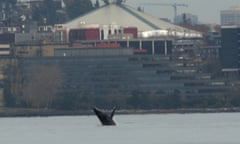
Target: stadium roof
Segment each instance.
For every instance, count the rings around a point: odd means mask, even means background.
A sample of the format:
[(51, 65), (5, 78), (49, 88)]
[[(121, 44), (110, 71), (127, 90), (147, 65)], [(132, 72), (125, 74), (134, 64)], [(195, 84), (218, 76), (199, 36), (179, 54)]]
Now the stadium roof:
[(137, 27), (139, 32), (144, 32), (158, 30), (164, 30), (182, 32), (200, 33), (169, 23), (156, 18), (145, 13), (137, 10), (131, 7), (124, 4), (110, 4), (99, 8), (85, 15), (79, 17), (63, 25), (68, 28), (78, 28), (84, 25), (109, 25), (113, 24), (122, 26), (123, 27)]

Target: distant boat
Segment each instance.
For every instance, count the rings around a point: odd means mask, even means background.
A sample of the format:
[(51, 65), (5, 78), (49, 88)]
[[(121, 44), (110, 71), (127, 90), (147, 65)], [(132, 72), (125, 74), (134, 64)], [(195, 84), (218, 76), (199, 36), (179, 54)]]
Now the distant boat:
[(93, 110), (96, 115), (102, 124), (102, 125), (107, 126), (111, 126), (116, 125), (116, 124), (113, 119), (113, 117), (115, 113), (116, 108), (113, 108), (112, 112), (110, 114), (96, 107), (94, 107)]

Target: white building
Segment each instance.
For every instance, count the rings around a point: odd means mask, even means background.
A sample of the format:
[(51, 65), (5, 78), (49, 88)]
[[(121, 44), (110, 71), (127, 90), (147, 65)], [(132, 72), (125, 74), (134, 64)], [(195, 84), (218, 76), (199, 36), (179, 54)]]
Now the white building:
[(123, 4), (117, 4), (113, 2), (108, 5), (103, 6), (98, 9), (87, 14), (79, 17), (75, 19), (64, 24), (63, 23), (63, 27), (71, 29), (74, 29), (79, 28), (83, 26), (90, 25), (109, 26), (116, 25), (127, 28), (130, 27), (137, 27), (138, 31), (138, 36), (141, 37), (152, 37), (165, 36), (188, 37), (201, 37), (201, 33), (188, 29), (169, 23), (158, 19), (147, 14), (143, 12), (141, 12), (127, 5)]
[(240, 6), (235, 6), (231, 7), (227, 10), (225, 10), (221, 11), (221, 25), (240, 25)]

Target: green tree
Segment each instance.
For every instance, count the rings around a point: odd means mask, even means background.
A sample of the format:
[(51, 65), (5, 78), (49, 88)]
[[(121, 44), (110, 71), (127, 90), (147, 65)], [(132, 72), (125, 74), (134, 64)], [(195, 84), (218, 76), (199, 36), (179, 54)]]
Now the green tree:
[(43, 20), (43, 16), (41, 12), (43, 12), (41, 10), (41, 6), (37, 6), (37, 5), (33, 7), (32, 16), (32, 20), (35, 21), (39, 22)]
[(95, 5), (94, 3), (94, 8), (99, 8), (100, 6), (99, 0), (96, 0)]
[(17, 0), (0, 0), (0, 10), (1, 14), (4, 13), (5, 13), (5, 15), (4, 24), (8, 26), (10, 25), (14, 25), (16, 23), (17, 19), (16, 17), (17, 13), (15, 13), (16, 5)]
[(3, 87), (4, 91), (3, 90), (4, 96), (4, 103), (6, 107), (15, 107), (17, 103), (17, 98), (16, 96), (21, 94), (21, 91), (18, 90), (18, 84), (21, 80), (21, 78), (19, 74), (20, 70), (19, 63), (14, 59), (10, 59), (9, 61), (5, 61), (1, 60), (1, 63), (6, 65), (3, 68), (4, 79), (3, 83)]
[(53, 0), (44, 0), (43, 7), (44, 16), (46, 17), (47, 21), (47, 23), (51, 24), (55, 24), (57, 20), (57, 12), (56, 14), (57, 8)]
[(109, 0), (103, 0), (105, 4), (109, 5), (107, 4), (109, 4)]
[(0, 0), (0, 4), (2, 4), (2, 3), (15, 5), (17, 1), (18, 0)]
[(66, 1), (66, 10), (68, 14), (69, 18), (71, 18), (72, 19), (84, 14), (92, 10), (93, 8), (93, 6), (91, 0), (70, 0)]
[(46, 23), (49, 24), (53, 24), (57, 23), (57, 8), (53, 0), (44, 0), (42, 5), (34, 7), (33, 10), (33, 20), (40, 22), (43, 22), (44, 19), (46, 19)]
[(14, 67), (11, 67), (11, 65), (8, 65), (4, 70), (4, 74), (5, 76), (3, 88), (4, 88), (4, 103), (6, 107), (15, 107), (16, 101), (16, 100), (13, 94), (11, 88), (12, 90), (12, 84), (15, 78), (13, 77), (15, 76), (13, 70)]

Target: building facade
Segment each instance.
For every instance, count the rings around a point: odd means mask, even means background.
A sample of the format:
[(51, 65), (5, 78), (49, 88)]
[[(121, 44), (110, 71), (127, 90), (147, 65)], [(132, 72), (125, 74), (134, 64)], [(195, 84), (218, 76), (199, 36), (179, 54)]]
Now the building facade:
[(220, 50), (220, 57), (223, 71), (239, 71), (240, 69), (240, 26), (222, 26), (222, 36), (221, 43), (222, 46)]
[[(110, 50), (106, 51), (100, 55), (99, 50), (93, 49), (87, 51), (88, 55), (87, 54), (80, 56), (61, 56), (45, 58), (31, 58), (21, 59), (22, 69), (23, 67), (23, 84), (27, 84), (30, 76), (34, 70), (31, 66), (37, 64), (50, 65), (54, 63), (58, 65), (61, 70), (62, 84), (59, 90), (60, 93), (70, 93), (74, 95), (78, 95), (82, 94), (86, 96), (107, 96), (116, 93), (121, 96), (131, 96), (135, 91), (152, 94), (164, 94), (162, 95), (178, 94), (186, 96), (212, 96), (221, 95), (229, 91), (226, 81), (214, 79), (211, 74), (202, 72), (201, 67), (183, 60), (178, 59), (174, 60), (167, 56), (139, 55), (135, 55), (128, 49), (122, 49), (121, 51), (115, 50), (114, 51)], [(46, 71), (48, 71), (46, 66)]]
[(221, 11), (221, 25), (239, 25), (240, 23), (240, 6), (237, 6), (233, 7), (229, 8), (231, 9)]

